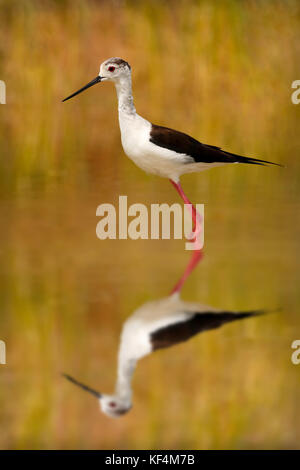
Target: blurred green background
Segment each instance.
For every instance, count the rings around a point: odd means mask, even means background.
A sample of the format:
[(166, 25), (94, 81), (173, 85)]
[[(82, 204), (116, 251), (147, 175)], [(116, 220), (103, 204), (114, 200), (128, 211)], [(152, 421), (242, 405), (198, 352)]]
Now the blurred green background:
[[(7, 83), (7, 105), (1, 105), (0, 212), (0, 338), (7, 344), (7, 365), (0, 365), (0, 445), (2, 449), (172, 448), (185, 449), (272, 449), (300, 447), (300, 366), (291, 364), (291, 342), (300, 337), (299, 246), (299, 168), (299, 106), (291, 104), (291, 83), (299, 77), (300, 31), (300, 9), (298, 1), (89, 1), (48, 1), (0, 0), (0, 79)], [(106, 393), (113, 391), (119, 332), (123, 321), (140, 303), (166, 295), (182, 272), (190, 256), (181, 240), (100, 241), (96, 236), (96, 207), (103, 202), (117, 204), (119, 195), (128, 195), (128, 203), (180, 202), (169, 181), (142, 173), (123, 153), (120, 142), (115, 91), (112, 84), (104, 83), (63, 104), (60, 100), (96, 76), (101, 62), (112, 56), (124, 57), (132, 66), (136, 110), (151, 121), (185, 131), (204, 142), (223, 147), (232, 152), (283, 163), (286, 169), (234, 165), (184, 177), (182, 183), (192, 201), (205, 204), (205, 257), (184, 287), (183, 298), (227, 309), (244, 309), (282, 307), (282, 313), (238, 323), (196, 337), (188, 343), (150, 355), (139, 364), (134, 379), (134, 408), (119, 420), (111, 420), (98, 412), (96, 402), (60, 377), (63, 370)]]

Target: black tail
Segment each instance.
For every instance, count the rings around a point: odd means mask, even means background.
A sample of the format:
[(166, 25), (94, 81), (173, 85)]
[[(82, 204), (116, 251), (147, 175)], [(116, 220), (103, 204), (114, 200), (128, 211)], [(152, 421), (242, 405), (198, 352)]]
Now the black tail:
[(252, 164), (265, 166), (269, 165), (273, 165), (281, 167), (285, 167), (285, 166), (281, 164), (268, 161), (264, 160), (257, 159), (249, 157), (245, 157), (234, 154), (227, 152), (231, 157), (234, 157), (235, 161), (235, 162), (240, 163)]
[(216, 313), (212, 312), (206, 313), (207, 312), (196, 314), (196, 319), (197, 323), (199, 323), (198, 327), (202, 324), (201, 326), (203, 330), (214, 329), (219, 327), (227, 323), (234, 321), (256, 316), (263, 315), (269, 311), (263, 310), (254, 310), (250, 311), (237, 312), (225, 311)]
[(270, 313), (274, 313), (282, 310), (279, 308), (275, 308), (271, 310), (255, 310), (239, 312), (234, 312), (226, 311), (215, 314), (206, 315), (211, 322), (209, 329), (218, 327), (223, 325), (223, 324), (237, 320), (258, 316)]
[(239, 312), (224, 311), (220, 312), (195, 312), (188, 320), (169, 325), (153, 332), (151, 335), (151, 342), (153, 350), (168, 347), (187, 340), (195, 335), (205, 331), (218, 328), (225, 324), (233, 321), (265, 314), (271, 312), (266, 310), (251, 310), (253, 311)]
[(253, 311), (233, 312), (222, 312), (219, 314), (217, 314), (219, 318), (220, 315), (220, 324), (251, 317), (258, 316), (268, 313), (270, 311), (262, 310), (251, 310)]

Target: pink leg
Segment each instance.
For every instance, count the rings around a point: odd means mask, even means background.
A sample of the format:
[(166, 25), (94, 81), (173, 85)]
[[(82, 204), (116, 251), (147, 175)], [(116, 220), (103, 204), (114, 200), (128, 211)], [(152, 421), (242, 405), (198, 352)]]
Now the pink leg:
[(200, 215), (197, 211), (184, 192), (182, 187), (180, 183), (176, 183), (172, 180), (170, 180), (172, 184), (175, 188), (183, 200), (185, 204), (187, 204), (189, 209), (190, 209), (191, 214), (193, 223), (193, 231), (195, 236), (193, 240), (191, 240), (195, 242), (195, 250), (199, 250), (198, 245), (199, 247), (199, 237), (201, 229), (201, 223), (202, 219)]
[(193, 231), (197, 225), (201, 220), (201, 216), (200, 215), (197, 211), (184, 192), (182, 187), (180, 183), (176, 183), (172, 180), (170, 178), (170, 181), (177, 191), (184, 202), (186, 204), (187, 204), (191, 212), (193, 223)]
[(183, 275), (177, 283), (173, 289), (171, 293), (179, 292), (183, 286), (186, 280), (202, 258), (203, 257), (203, 253), (202, 249), (197, 248), (198, 242), (197, 238), (199, 235), (201, 228), (201, 216), (185, 194), (180, 184), (181, 183), (176, 183), (172, 180), (170, 180), (173, 185), (183, 200), (185, 204), (187, 204), (190, 209), (192, 217), (193, 223), (193, 230), (195, 234), (195, 249), (189, 262), (185, 270)]
[(189, 276), (196, 267), (199, 262), (203, 256), (203, 251), (201, 250), (195, 250), (185, 270), (183, 275), (180, 279), (176, 284), (172, 290), (171, 293), (172, 294), (176, 292), (180, 292), (185, 282)]

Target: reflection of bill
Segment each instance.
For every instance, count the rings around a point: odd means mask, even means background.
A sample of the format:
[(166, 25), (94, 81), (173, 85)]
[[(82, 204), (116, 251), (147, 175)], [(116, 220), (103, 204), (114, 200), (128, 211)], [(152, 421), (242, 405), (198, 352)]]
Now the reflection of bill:
[(124, 323), (120, 340), (117, 377), (115, 391), (112, 395), (103, 394), (87, 386), (68, 375), (64, 375), (68, 380), (96, 397), (99, 401), (100, 407), (103, 413), (110, 417), (119, 417), (129, 411), (132, 406), (132, 388), (131, 383), (133, 374), (138, 361), (158, 349), (167, 348), (188, 340), (194, 336), (205, 331), (215, 329), (234, 321), (261, 315), (264, 310), (240, 311), (231, 311), (218, 309), (205, 305), (183, 301), (180, 297), (180, 291), (186, 278), (177, 283), (170, 296), (154, 301), (145, 303), (136, 310)]
[(6, 364), (6, 345), (4, 341), (0, 340), (0, 364)]
[(296, 350), (292, 353), (291, 358), (292, 363), (296, 365), (300, 364), (300, 340), (294, 340), (291, 346), (291, 347)]
[(0, 80), (0, 104), (6, 104), (6, 86), (4, 81)]

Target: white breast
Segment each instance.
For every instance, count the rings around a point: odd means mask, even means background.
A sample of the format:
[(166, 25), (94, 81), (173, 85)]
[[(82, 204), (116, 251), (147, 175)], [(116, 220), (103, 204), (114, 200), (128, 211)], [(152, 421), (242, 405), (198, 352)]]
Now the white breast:
[(169, 178), (176, 180), (180, 175), (186, 171), (184, 164), (192, 159), (184, 154), (179, 154), (175, 152), (156, 145), (150, 142), (151, 123), (137, 114), (128, 115), (123, 113), (119, 113), (119, 121), (120, 125), (122, 146), (127, 156), (134, 161), (134, 163), (146, 172)]

